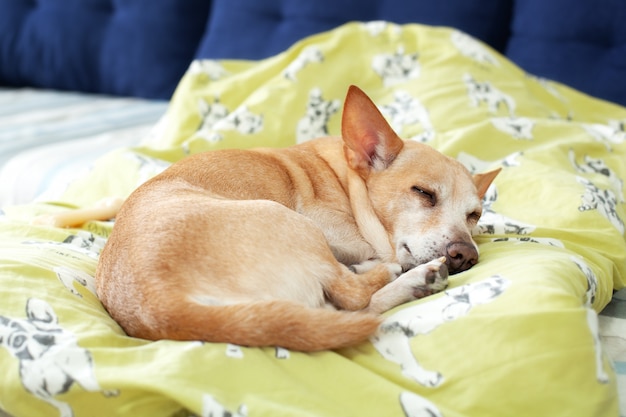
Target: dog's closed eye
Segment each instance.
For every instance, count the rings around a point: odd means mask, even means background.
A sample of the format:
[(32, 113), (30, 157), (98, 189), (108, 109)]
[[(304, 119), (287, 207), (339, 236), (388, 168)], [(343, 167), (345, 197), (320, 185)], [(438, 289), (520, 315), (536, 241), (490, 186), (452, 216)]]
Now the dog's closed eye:
[(421, 197), (425, 199), (433, 206), (435, 206), (437, 202), (437, 197), (435, 193), (435, 192), (427, 190), (419, 186), (412, 186), (411, 189), (412, 191)]
[(482, 214), (481, 211), (476, 211), (469, 213), (467, 216), (467, 221), (470, 223), (477, 223), (481, 217)]

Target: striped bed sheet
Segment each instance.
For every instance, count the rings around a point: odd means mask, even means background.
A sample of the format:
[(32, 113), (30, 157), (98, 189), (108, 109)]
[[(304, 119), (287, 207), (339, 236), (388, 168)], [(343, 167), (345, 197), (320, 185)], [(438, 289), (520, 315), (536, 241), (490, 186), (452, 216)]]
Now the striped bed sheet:
[(600, 334), (604, 349), (607, 354), (613, 361), (618, 380), (619, 393), (620, 397), (620, 417), (626, 417), (626, 289), (623, 289), (614, 295), (613, 299), (601, 313), (599, 316)]
[(77, 93), (29, 89), (16, 89), (0, 88), (0, 207), (27, 203), (36, 199), (53, 200), (63, 189), (68, 182), (85, 172), (98, 157), (115, 148), (135, 145), (150, 134), (153, 127), (165, 112), (168, 103), (164, 101), (153, 101)]

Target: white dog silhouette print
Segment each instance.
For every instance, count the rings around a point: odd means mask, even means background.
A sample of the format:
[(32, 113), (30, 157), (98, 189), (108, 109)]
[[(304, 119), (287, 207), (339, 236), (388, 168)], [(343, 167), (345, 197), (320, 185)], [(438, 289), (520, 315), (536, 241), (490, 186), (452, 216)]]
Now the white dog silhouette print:
[(492, 302), (502, 294), (509, 285), (509, 281), (499, 276), (494, 276), (479, 282), (472, 283), (445, 291), (443, 296), (432, 301), (419, 304), (404, 309), (386, 319), (381, 325), (377, 333), (370, 339), (378, 352), (386, 359), (399, 365), (404, 376), (426, 387), (437, 387), (443, 382), (444, 378), (440, 372), (427, 370), (421, 366), (411, 350), (411, 339), (421, 335), (427, 335), (446, 323), (460, 318), (467, 315), (475, 307)]
[(240, 405), (237, 411), (233, 412), (228, 410), (221, 404), (210, 394), (204, 394), (202, 398), (202, 410), (201, 417), (248, 417), (248, 410), (245, 404)]
[(498, 61), (485, 45), (474, 38), (460, 31), (454, 31), (451, 35), (451, 41), (461, 54), (472, 59), (478, 63), (499, 66), (499, 62)]
[(372, 36), (375, 37), (379, 36), (385, 32), (389, 28), (394, 36), (399, 36), (402, 32), (402, 26), (397, 24), (391, 23), (387, 21), (368, 21), (362, 23), (362, 28), (366, 31)]
[(612, 149), (611, 144), (617, 145), (626, 142), (626, 121), (611, 120), (606, 124), (587, 124), (583, 126), (588, 133), (597, 141), (604, 144), (610, 152)]
[(87, 391), (94, 392), (100, 391), (107, 396), (118, 395), (113, 391), (103, 391), (95, 377), (91, 354), (85, 349), (78, 346), (76, 338), (73, 334), (59, 326), (56, 314), (48, 303), (40, 299), (30, 298), (26, 304), (26, 319), (13, 318), (0, 316), (0, 344), (19, 360), (19, 370), (20, 378), (25, 389), (36, 397), (46, 402), (57, 409), (60, 417), (73, 417), (73, 411), (70, 405), (54, 398), (58, 395), (68, 392), (73, 385), (77, 384)]
[(534, 225), (528, 224), (508, 217), (496, 212), (492, 207), (498, 198), (498, 193), (496, 185), (492, 184), (487, 191), (483, 199), (483, 213), (473, 233), (484, 234), (506, 234), (527, 235), (533, 232), (536, 228)]
[(411, 392), (404, 392), (400, 394), (400, 402), (404, 413), (406, 417), (443, 417), (443, 416), (436, 406), (431, 402), (425, 398)]
[(514, 117), (516, 105), (512, 97), (504, 93), (492, 85), (489, 81), (481, 82), (474, 79), (468, 72), (463, 75), (463, 80), (466, 84), (468, 96), (473, 107), (477, 107), (482, 104), (486, 104), (490, 113), (497, 113), (499, 109), (506, 108), (510, 116)]
[(219, 61), (207, 59), (202, 60), (194, 60), (191, 64), (188, 70), (190, 74), (199, 75), (203, 75), (207, 77), (210, 81), (215, 81), (225, 77), (230, 74), (228, 73)]
[(372, 69), (382, 78), (384, 86), (388, 87), (409, 81), (420, 76), (421, 67), (419, 61), (419, 53), (405, 54), (404, 49), (401, 45), (394, 54), (379, 54), (374, 56), (372, 62)]
[(578, 163), (574, 150), (570, 149), (568, 154), (571, 163), (578, 173), (585, 174), (599, 174), (605, 176), (608, 180), (614, 193), (615, 193), (618, 198), (620, 203), (624, 203), (625, 201), (623, 189), (624, 185), (622, 179), (606, 164), (604, 160), (593, 158), (588, 155), (585, 155), (581, 164)]
[(97, 236), (87, 231), (79, 230), (76, 234), (70, 235), (62, 242), (46, 241), (28, 241), (22, 242), (23, 244), (34, 245), (39, 248), (43, 248), (51, 250), (61, 255), (74, 257), (79, 259), (85, 256), (93, 260), (97, 260), (100, 252), (104, 246), (106, 239)]
[[(226, 349), (225, 353), (227, 357), (236, 359), (240, 359), (244, 358), (244, 353), (242, 347), (239, 345), (228, 343), (226, 345)], [(278, 346), (274, 348), (275, 350), (275, 358), (281, 360), (290, 359), (290, 351), (284, 348)]]
[(321, 89), (315, 88), (310, 91), (305, 115), (299, 121), (296, 128), (296, 135), (297, 143), (302, 143), (309, 140), (329, 135), (327, 126), (330, 119), (341, 107), (341, 103), (338, 99), (327, 101), (323, 98)]
[(406, 126), (415, 126), (419, 125), (423, 128), (424, 132), (410, 139), (422, 142), (426, 142), (430, 140), (434, 137), (434, 130), (430, 118), (426, 109), (419, 100), (408, 92), (403, 90), (398, 90), (394, 92), (394, 102), (380, 107), (381, 112), (389, 121), (391, 125), (396, 132), (402, 132)]
[(66, 288), (75, 296), (82, 298), (83, 296), (74, 286), (75, 283), (87, 289), (90, 293), (96, 297), (95, 281), (93, 276), (84, 271), (70, 268), (63, 266), (58, 266), (53, 268), (53, 270), (56, 274), (58, 278), (64, 286)]
[(581, 196), (581, 203), (578, 208), (581, 212), (596, 210), (604, 217), (622, 234), (625, 232), (625, 226), (617, 211), (618, 201), (617, 197), (612, 190), (600, 188), (588, 179), (576, 176), (577, 181), (585, 187), (585, 191)]
[(128, 158), (134, 161), (138, 164), (138, 174), (137, 187), (163, 171), (171, 165), (171, 163), (161, 159), (130, 151), (124, 155)]
[(515, 139), (522, 140), (533, 140), (533, 135), (532, 131), (535, 124), (533, 120), (523, 117), (512, 117), (508, 116), (506, 117), (499, 117), (491, 119), (492, 124), (499, 130), (511, 136)]
[(314, 46), (310, 46), (303, 49), (299, 55), (291, 62), (283, 72), (283, 76), (287, 79), (291, 81), (297, 81), (297, 74), (302, 70), (308, 65), (312, 63), (319, 63), (323, 61), (324, 57), (322, 51), (318, 47)]
[(596, 378), (599, 383), (604, 384), (608, 383), (610, 379), (604, 368), (603, 353), (602, 346), (600, 338), (598, 316), (592, 307), (597, 292), (598, 282), (596, 275), (586, 262), (583, 259), (572, 256), (570, 259), (574, 262), (585, 276), (588, 285), (588, 289), (585, 295), (584, 304), (586, 308), (586, 316), (588, 325), (593, 339), (595, 352), (596, 366)]
[(207, 102), (203, 97), (198, 100), (198, 110), (201, 117), (201, 122), (196, 132), (197, 136), (209, 142), (214, 143), (224, 140), (221, 132), (228, 131), (236, 131), (242, 134), (248, 135), (257, 133), (263, 129), (263, 116), (252, 113), (246, 106), (241, 106), (230, 113), (227, 107), (220, 103), (219, 98), (215, 97), (212, 103)]

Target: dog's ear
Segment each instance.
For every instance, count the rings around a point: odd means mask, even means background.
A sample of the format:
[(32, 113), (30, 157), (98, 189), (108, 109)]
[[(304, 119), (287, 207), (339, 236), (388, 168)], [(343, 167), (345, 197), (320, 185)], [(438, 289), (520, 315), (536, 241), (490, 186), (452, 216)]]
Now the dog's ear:
[(475, 174), (473, 177), (474, 183), (477, 189), (479, 197), (482, 199), (486, 193), (489, 187), (502, 168), (498, 168), (496, 169), (485, 173), (479, 174)]
[(350, 167), (364, 176), (372, 169), (379, 170), (384, 169), (391, 164), (401, 150), (404, 144), (387, 122), (376, 106), (366, 94), (356, 86), (350, 86), (345, 100), (342, 118), (342, 134), (344, 142), (344, 150), (346, 158)]

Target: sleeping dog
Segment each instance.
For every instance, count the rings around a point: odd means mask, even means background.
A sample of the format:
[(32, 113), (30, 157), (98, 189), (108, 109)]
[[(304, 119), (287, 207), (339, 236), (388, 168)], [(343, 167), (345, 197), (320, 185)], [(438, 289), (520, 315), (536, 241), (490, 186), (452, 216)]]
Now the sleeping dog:
[(282, 149), (225, 150), (205, 152), (180, 161), (138, 188), (124, 203), (116, 217), (115, 226), (101, 255), (96, 273), (96, 291), (107, 310), (129, 335), (149, 339), (200, 340), (250, 346), (281, 346), (289, 349), (311, 351), (349, 346), (367, 339), (381, 323), (380, 313), (398, 305), (445, 289), (448, 274), (466, 270), (478, 261), (478, 249), (470, 234), (482, 212), (481, 199), (499, 170), (472, 176), (460, 163), (421, 143), (400, 140), (372, 101), (358, 87), (351, 86), (346, 97), (342, 119), (342, 137), (325, 137)]

